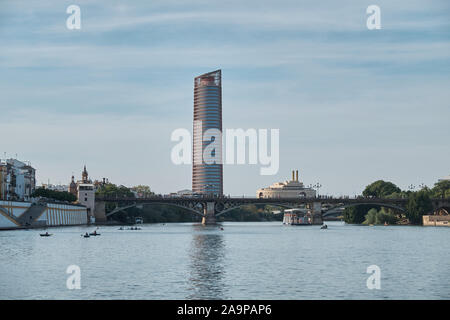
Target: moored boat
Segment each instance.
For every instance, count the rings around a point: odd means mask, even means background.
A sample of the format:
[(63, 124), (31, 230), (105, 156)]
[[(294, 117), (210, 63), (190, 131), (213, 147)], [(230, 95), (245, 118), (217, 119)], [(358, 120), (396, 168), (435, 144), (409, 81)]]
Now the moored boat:
[(310, 217), (306, 209), (297, 208), (295, 209), (290, 209), (284, 210), (283, 223), (283, 224), (292, 225), (312, 225)]

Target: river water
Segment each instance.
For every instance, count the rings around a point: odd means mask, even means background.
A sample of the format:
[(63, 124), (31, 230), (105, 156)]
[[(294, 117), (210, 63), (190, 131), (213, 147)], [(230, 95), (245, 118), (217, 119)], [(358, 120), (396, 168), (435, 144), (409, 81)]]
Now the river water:
[[(231, 222), (222, 224), (223, 229), (186, 223), (174, 224), (147, 224), (137, 231), (126, 230), (120, 231), (117, 226), (100, 227), (101, 236), (86, 238), (80, 236), (87, 231), (93, 231), (95, 227), (69, 227), (48, 229), (52, 237), (39, 237), (39, 230), (0, 231), (0, 299), (450, 299), (450, 228), (399, 226), (363, 226), (349, 225), (339, 222), (328, 222), (328, 230), (321, 230), (319, 226), (284, 226), (278, 222), (241, 223)], [(69, 276), (66, 272), (68, 265), (77, 265), (80, 269), (81, 289), (68, 290), (66, 283)], [(380, 289), (368, 289), (366, 282), (369, 276), (366, 268), (376, 264), (380, 269)]]

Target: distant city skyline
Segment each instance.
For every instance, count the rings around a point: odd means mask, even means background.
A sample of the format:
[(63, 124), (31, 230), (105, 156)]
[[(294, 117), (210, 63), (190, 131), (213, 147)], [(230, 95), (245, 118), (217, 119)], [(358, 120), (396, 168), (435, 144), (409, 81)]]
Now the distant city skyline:
[(299, 168), (299, 178), (306, 185), (321, 183), (320, 194), (347, 195), (359, 194), (367, 184), (379, 179), (389, 180), (403, 189), (423, 183), (430, 186), (450, 173), (448, 162), (450, 151), (449, 137), (450, 65), (450, 6), (447, 1), (376, 1), (381, 10), (381, 30), (368, 30), (366, 26), (366, 7), (372, 3), (356, 1), (327, 1), (300, 3), (296, 1), (166, 1), (122, 3), (107, 1), (75, 1), (81, 9), (81, 30), (68, 30), (66, 8), (73, 2), (50, 0), (33, 1), (7, 0), (0, 3), (0, 127), (2, 134), (0, 155), (29, 161), (36, 170), (37, 183), (69, 184), (73, 173), (77, 176), (85, 164), (93, 179), (109, 178), (111, 182), (129, 186), (147, 184), (158, 194), (191, 188), (192, 166), (174, 165), (170, 160), (170, 133), (177, 128), (192, 129), (192, 78), (218, 68), (222, 70), (223, 128), (280, 128), (280, 170), (275, 176), (260, 176), (258, 165), (223, 166), (224, 194), (254, 196), (257, 189), (289, 179), (292, 168)]

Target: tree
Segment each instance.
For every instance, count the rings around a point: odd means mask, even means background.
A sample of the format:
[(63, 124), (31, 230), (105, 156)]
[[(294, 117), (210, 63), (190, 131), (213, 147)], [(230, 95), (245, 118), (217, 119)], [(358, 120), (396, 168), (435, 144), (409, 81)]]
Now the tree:
[(96, 192), (96, 196), (108, 197), (127, 198), (134, 198), (134, 193), (128, 188), (124, 186), (118, 186), (114, 184), (110, 183), (101, 186)]
[(135, 192), (141, 197), (145, 198), (154, 195), (154, 192), (152, 192), (149, 186), (145, 185), (138, 185), (131, 188), (131, 190)]
[(450, 180), (443, 180), (436, 183), (435, 184), (432, 190), (431, 190), (433, 197), (442, 198), (450, 198)]
[(377, 224), (377, 218), (378, 210), (375, 209), (375, 208), (371, 208), (365, 216), (365, 222), (364, 220), (363, 224)]
[(402, 191), (396, 185), (391, 182), (387, 182), (382, 180), (379, 180), (372, 183), (366, 187), (362, 194), (366, 197), (369, 197), (384, 198), (394, 193), (399, 193)]
[(395, 224), (398, 220), (395, 214), (391, 213), (383, 208), (380, 209), (382, 210), (377, 210), (375, 208), (371, 209), (370, 209), (365, 218), (364, 224), (384, 224), (386, 223), (391, 224)]
[(429, 194), (425, 191), (419, 191), (410, 194), (406, 207), (407, 212), (406, 215), (411, 224), (422, 224), (422, 216), (430, 213), (433, 209), (432, 203)]
[(36, 189), (32, 195), (32, 197), (42, 197), (51, 199), (59, 201), (70, 202), (75, 202), (77, 199), (77, 197), (69, 192), (63, 191), (64, 192), (47, 189), (41, 187), (41, 188)]
[(379, 206), (373, 205), (358, 205), (356, 206), (348, 207), (344, 209), (343, 215), (344, 221), (347, 223), (356, 224), (360, 224), (364, 222), (366, 218), (365, 217), (372, 208), (377, 208), (378, 210)]

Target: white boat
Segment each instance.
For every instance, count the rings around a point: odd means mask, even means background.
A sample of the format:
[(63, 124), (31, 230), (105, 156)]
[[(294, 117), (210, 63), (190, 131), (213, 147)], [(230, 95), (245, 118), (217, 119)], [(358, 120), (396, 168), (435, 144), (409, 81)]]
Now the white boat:
[(306, 209), (296, 208), (294, 209), (288, 209), (284, 210), (283, 223), (283, 224), (292, 225), (311, 225), (311, 218)]

